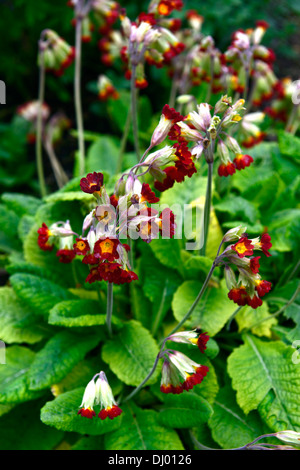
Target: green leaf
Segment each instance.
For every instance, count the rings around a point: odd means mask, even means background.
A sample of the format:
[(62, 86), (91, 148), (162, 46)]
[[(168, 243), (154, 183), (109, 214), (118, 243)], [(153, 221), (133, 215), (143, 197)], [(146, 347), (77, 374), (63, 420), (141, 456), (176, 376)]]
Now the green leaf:
[(234, 393), (229, 386), (228, 386), (220, 390), (213, 406), (213, 413), (208, 422), (210, 428), (212, 432), (212, 437), (222, 448), (227, 449), (243, 446), (250, 442), (263, 433), (262, 425), (256, 414), (250, 413), (247, 417), (238, 406), (235, 399)]
[(141, 410), (131, 403), (122, 405), (123, 413), (123, 423), (121, 428), (105, 436), (105, 450), (183, 450), (183, 447), (178, 436), (174, 430), (167, 429), (160, 424), (158, 420), (159, 414), (151, 410)]
[[(103, 346), (102, 353), (103, 360), (107, 363), (118, 378), (128, 385), (138, 386), (144, 380), (152, 368), (157, 355), (159, 351), (155, 341), (148, 331), (138, 322), (132, 320), (124, 325), (121, 331), (116, 334), (113, 339), (109, 341)], [(151, 384), (155, 382), (157, 378), (157, 371), (146, 384)]]
[(20, 241), (18, 237), (18, 231), (19, 217), (12, 211), (8, 209), (2, 204), (0, 204), (0, 250), (6, 253), (9, 253), (13, 251), (20, 251), (21, 247)]
[(27, 195), (18, 193), (5, 193), (2, 195), (2, 199), (5, 203), (7, 208), (12, 211), (21, 218), (24, 214), (34, 216), (38, 208), (42, 203), (42, 201), (32, 196)]
[(177, 239), (156, 239), (151, 241), (150, 246), (156, 258), (165, 266), (175, 269), (181, 273), (182, 272), (181, 253), (181, 242)]
[[(98, 314), (99, 306), (98, 302), (91, 300), (66, 300), (68, 301), (63, 301), (57, 304), (50, 310), (49, 321), (50, 324), (68, 327), (84, 327), (100, 325), (105, 325), (106, 319), (106, 314)], [(115, 325), (123, 325), (120, 321), (114, 317), (112, 317), (112, 323)], [(86, 314), (82, 312), (92, 312)]]
[[(245, 337), (245, 344), (236, 349), (228, 358), (228, 372), (232, 379), (233, 388), (237, 391), (237, 401), (240, 407), (247, 413), (254, 409), (258, 409), (262, 417), (268, 425), (272, 422), (272, 428), (274, 431), (285, 429), (300, 431), (300, 412), (298, 404), (299, 389), (300, 383), (300, 365), (293, 363), (293, 354), (295, 350), (279, 341), (269, 342), (265, 342), (249, 335)], [(268, 393), (267, 406), (265, 402), (263, 407), (264, 411), (258, 408), (266, 398)]]
[(81, 191), (72, 191), (64, 192), (58, 191), (44, 198), (45, 202), (48, 203), (53, 203), (67, 201), (77, 201), (90, 202), (91, 200), (90, 194), (85, 193)]
[[(99, 435), (108, 433), (120, 427), (122, 423), (122, 415), (112, 420), (108, 419), (102, 420), (96, 416), (92, 419), (88, 419), (77, 414), (80, 406), (85, 388), (81, 387), (62, 394), (53, 400), (46, 403), (44, 407), (41, 410), (41, 421), (45, 424), (52, 426), (60, 430), (65, 431), (74, 432), (85, 435)], [(100, 410), (98, 406), (95, 410), (97, 415)], [(124, 432), (124, 428), (122, 426), (122, 432)]]
[(299, 242), (300, 234), (300, 209), (287, 209), (276, 213), (271, 217), (268, 226), (268, 230), (271, 235), (272, 239), (272, 250), (283, 252), (297, 250)]
[[(186, 324), (192, 327), (198, 326), (205, 331), (207, 331), (210, 336), (213, 336), (221, 330), (227, 321), (236, 309), (235, 304), (228, 299), (228, 290), (223, 282), (219, 287), (209, 287), (196, 307)], [(178, 289), (173, 297), (172, 306), (175, 318), (178, 322), (181, 321), (192, 305), (196, 298), (202, 286), (202, 284), (196, 281), (185, 281)]]
[(40, 390), (49, 387), (63, 379), (72, 369), (75, 365), (85, 357), (86, 353), (92, 349), (98, 344), (99, 340), (98, 336), (85, 336), (73, 334), (68, 331), (61, 331), (52, 337), (43, 348), (37, 353), (28, 373), (29, 383), (30, 389), (35, 390)]
[(28, 348), (17, 346), (12, 346), (7, 348), (6, 353), (6, 365), (0, 365), (0, 381), (1, 385), (0, 394), (0, 404), (15, 404), (24, 402), (38, 398), (42, 393), (30, 390), (29, 389), (28, 371), (35, 357), (35, 353)]
[(14, 274), (10, 279), (12, 285), (19, 299), (23, 301), (31, 308), (33, 312), (39, 315), (48, 316), (50, 310), (60, 301), (74, 298), (73, 295), (64, 288), (52, 282), (30, 274)]
[(119, 139), (115, 137), (107, 136), (101, 136), (97, 141), (92, 144), (89, 148), (86, 161), (86, 171), (89, 172), (99, 171), (101, 172), (105, 171), (110, 174), (113, 175), (116, 171), (119, 153)]
[(169, 395), (165, 396), (163, 406), (159, 408), (159, 422), (165, 426), (180, 429), (193, 427), (203, 423), (207, 422), (213, 411), (211, 406), (207, 401), (196, 394), (189, 392), (184, 393), (178, 396), (174, 395)]
[(234, 196), (230, 196), (227, 198), (221, 200), (223, 201), (213, 206), (217, 212), (221, 212), (229, 214), (233, 217), (239, 219), (247, 221), (253, 224), (259, 219), (258, 212), (256, 208), (252, 203), (245, 199), (241, 197)]
[[(46, 335), (42, 328), (35, 324), (36, 320), (36, 316), (32, 315), (31, 309), (19, 300), (12, 288), (6, 287), (0, 287), (0, 322), (1, 340), (8, 344), (15, 343), (27, 343), (32, 344), (40, 341)], [(21, 325), (25, 322), (28, 326)]]
[(194, 256), (190, 255), (186, 260), (183, 265), (184, 271), (184, 276), (185, 280), (193, 280), (195, 279), (204, 282), (212, 265), (212, 261), (210, 258), (202, 256)]
[(297, 137), (287, 132), (281, 131), (280, 131), (278, 136), (279, 138), (279, 148), (281, 153), (288, 156), (293, 157), (293, 159), (298, 160), (299, 162), (300, 148), (300, 139)]
[(252, 333), (258, 336), (265, 336), (271, 339), (272, 333), (272, 327), (277, 324), (277, 319), (271, 317), (269, 311), (267, 302), (263, 302), (262, 306), (254, 310), (250, 307), (245, 307), (240, 310), (235, 318), (238, 324), (240, 333), (243, 330), (251, 327), (260, 321), (264, 320), (262, 323), (250, 329)]
[[(39, 400), (37, 402), (16, 406), (11, 412), (0, 419), (0, 434), (1, 450), (50, 450), (57, 446), (63, 438), (63, 433), (45, 426), (40, 420), (40, 410), (41, 404)], [(19, 437), (16, 440), (16, 429)]]

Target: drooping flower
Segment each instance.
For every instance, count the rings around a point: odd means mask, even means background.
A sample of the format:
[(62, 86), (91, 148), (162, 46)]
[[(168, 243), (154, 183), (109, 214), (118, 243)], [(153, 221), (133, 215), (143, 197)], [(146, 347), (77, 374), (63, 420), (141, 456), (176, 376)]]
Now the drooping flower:
[[(161, 387), (161, 391), (164, 393), (181, 393), (185, 390), (187, 391), (193, 388), (195, 385), (200, 384), (206, 375), (209, 369), (207, 366), (201, 365), (193, 361), (185, 355), (177, 351), (169, 350), (166, 353), (166, 358), (163, 365)], [(183, 379), (182, 383), (179, 378)]]
[(98, 415), (101, 420), (108, 418), (112, 420), (122, 414), (122, 410), (118, 407), (113, 395), (111, 388), (107, 380), (105, 373), (101, 371), (96, 382), (96, 391), (97, 403), (100, 404), (101, 410)]
[(201, 330), (197, 329), (194, 330), (175, 333), (171, 335), (167, 338), (168, 340), (180, 343), (191, 344), (192, 344), (198, 347), (201, 352), (204, 353), (204, 352), (207, 347), (207, 343), (210, 337), (208, 336), (206, 332), (201, 332)]
[(113, 419), (120, 415), (123, 411), (118, 407), (113, 395), (111, 388), (107, 380), (105, 373), (102, 371), (94, 377), (88, 384), (85, 390), (78, 414), (84, 417), (91, 419), (96, 416), (96, 412), (94, 410), (94, 406), (100, 405), (101, 410), (97, 416), (102, 420), (107, 418)]
[(93, 408), (95, 403), (96, 397), (96, 385), (94, 379), (92, 379), (88, 384), (85, 390), (78, 414), (82, 416), (87, 418), (92, 419), (96, 414)]

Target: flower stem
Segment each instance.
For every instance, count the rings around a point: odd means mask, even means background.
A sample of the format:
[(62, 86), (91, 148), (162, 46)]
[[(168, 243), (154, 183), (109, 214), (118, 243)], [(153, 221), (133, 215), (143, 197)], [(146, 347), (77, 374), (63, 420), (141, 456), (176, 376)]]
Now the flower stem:
[(214, 261), (210, 270), (205, 280), (199, 293), (194, 302), (187, 313), (184, 317), (174, 329), (170, 332), (168, 336), (172, 335), (173, 334), (178, 331), (181, 327), (191, 315), (199, 302), (200, 301), (212, 275), (216, 265), (215, 261)]
[(207, 241), (209, 228), (210, 216), (211, 208), (212, 188), (213, 166), (213, 162), (208, 162), (208, 177), (206, 194), (204, 212), (204, 236), (203, 245), (200, 249), (200, 254), (201, 256), (205, 256)]
[(106, 323), (108, 331), (110, 337), (112, 337), (112, 329), (111, 322), (113, 307), (113, 283), (108, 282), (107, 287), (107, 302), (106, 319)]
[(136, 65), (132, 64), (131, 77), (131, 110), (132, 124), (133, 130), (134, 144), (137, 161), (141, 160), (140, 159), (139, 143), (138, 138), (138, 129), (137, 108), (137, 91), (135, 86), (136, 78)]
[(117, 166), (117, 173), (121, 172), (122, 167), (123, 157), (126, 147), (126, 145), (130, 129), (131, 119), (131, 110), (129, 110), (127, 114), (127, 116), (124, 128), (122, 139), (120, 145), (120, 149), (118, 161)]
[(38, 101), (39, 102), (37, 119), (36, 138), (36, 160), (38, 177), (40, 189), (41, 197), (43, 197), (47, 194), (45, 181), (43, 168), (42, 149), (42, 128), (43, 124), (42, 119), (42, 107), (44, 102), (45, 88), (45, 70), (44, 53), (42, 50), (40, 53), (39, 82), (39, 86)]
[(81, 71), (82, 43), (81, 39), (82, 31), (82, 17), (78, 14), (76, 19), (75, 36), (75, 70), (74, 85), (75, 101), (76, 123), (77, 121), (78, 139), (79, 155), (78, 159), (79, 163), (79, 167), (78, 170), (80, 175), (84, 174), (85, 168), (85, 152), (84, 135), (83, 118), (82, 111), (81, 88)]

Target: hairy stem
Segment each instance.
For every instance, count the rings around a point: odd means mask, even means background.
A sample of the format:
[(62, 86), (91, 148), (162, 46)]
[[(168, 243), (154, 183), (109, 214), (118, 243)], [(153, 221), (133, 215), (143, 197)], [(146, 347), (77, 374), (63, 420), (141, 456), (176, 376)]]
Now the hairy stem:
[(82, 111), (81, 88), (81, 72), (82, 42), (81, 38), (82, 30), (82, 18), (79, 14), (76, 19), (75, 38), (75, 74), (74, 83), (75, 105), (76, 118), (78, 134), (78, 139), (79, 155), (78, 159), (79, 163), (79, 173), (80, 175), (84, 174), (85, 168), (85, 150), (84, 137), (83, 116)]
[(127, 114), (127, 116), (124, 128), (122, 139), (120, 145), (120, 149), (118, 161), (117, 166), (117, 173), (119, 173), (120, 172), (122, 168), (123, 156), (126, 148), (126, 144), (127, 142), (130, 129), (131, 119), (131, 111), (129, 110)]
[(209, 228), (210, 216), (211, 207), (212, 189), (213, 166), (213, 162), (208, 162), (208, 177), (206, 194), (204, 212), (204, 236), (203, 245), (200, 249), (200, 254), (201, 256), (205, 256), (207, 241)]
[(37, 171), (40, 189), (41, 197), (45, 197), (47, 193), (44, 175), (43, 165), (42, 150), (42, 133), (43, 129), (42, 114), (42, 109), (44, 101), (45, 89), (45, 70), (44, 53), (42, 50), (40, 53), (39, 82), (38, 103), (37, 125), (36, 132), (36, 157)]
[(138, 131), (137, 107), (137, 91), (135, 86), (136, 78), (136, 65), (132, 65), (131, 76), (131, 114), (133, 131), (134, 143), (135, 151), (138, 162), (140, 159), (140, 152), (139, 148)]
[(107, 300), (106, 319), (106, 323), (108, 331), (110, 337), (112, 337), (112, 327), (111, 323), (113, 308), (113, 283), (108, 282), (107, 285)]

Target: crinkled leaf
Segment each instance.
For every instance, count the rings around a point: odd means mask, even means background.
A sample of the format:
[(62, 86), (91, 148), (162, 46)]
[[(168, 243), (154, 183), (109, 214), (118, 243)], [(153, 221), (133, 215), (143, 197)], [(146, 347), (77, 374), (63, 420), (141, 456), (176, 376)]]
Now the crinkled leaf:
[(130, 403), (123, 405), (123, 424), (121, 428), (105, 436), (105, 450), (183, 450), (182, 444), (176, 432), (162, 426), (159, 422), (159, 414), (152, 410), (142, 410)]
[[(272, 327), (277, 324), (277, 319), (271, 316), (270, 315), (267, 302), (263, 302), (262, 306), (261, 306), (254, 310), (250, 307), (244, 307), (237, 313), (236, 319), (239, 329), (239, 333), (245, 329), (251, 328), (251, 332), (259, 336), (265, 336), (271, 339), (272, 333)], [(261, 320), (265, 320), (256, 326), (255, 324), (261, 321)]]
[(66, 289), (50, 281), (31, 274), (26, 274), (18, 273), (11, 276), (10, 280), (15, 292), (20, 300), (25, 302), (27, 306), (31, 308), (33, 312), (39, 315), (47, 316), (52, 308), (60, 301), (74, 298), (74, 296)]
[[(0, 322), (1, 340), (8, 344), (15, 343), (27, 343), (32, 344), (40, 341), (45, 335), (44, 329), (35, 323), (37, 319), (35, 315), (32, 315), (31, 309), (18, 298), (12, 288), (6, 287), (2, 287), (0, 290)], [(23, 326), (25, 322), (27, 326)]]
[[(60, 302), (53, 307), (50, 311), (49, 320), (50, 324), (68, 327), (84, 327), (101, 325), (105, 325), (106, 319), (106, 314), (101, 314), (97, 313), (99, 310), (99, 306), (98, 302), (91, 300), (79, 300), (69, 300)], [(115, 325), (121, 325), (120, 321), (114, 317), (112, 317), (112, 323)]]
[(99, 340), (98, 336), (84, 335), (77, 335), (67, 331), (61, 331), (53, 336), (41, 350), (37, 353), (28, 373), (29, 383), (30, 389), (35, 390), (41, 390), (50, 386), (63, 379), (72, 369), (77, 363), (85, 357), (86, 353), (92, 349), (98, 344)]
[(229, 386), (228, 386), (220, 390), (213, 406), (213, 414), (210, 418), (208, 423), (211, 430), (213, 439), (224, 449), (228, 449), (245, 445), (250, 442), (263, 433), (262, 425), (261, 422), (256, 414), (250, 413), (247, 417), (238, 406), (235, 399), (235, 395)]
[[(219, 287), (208, 287), (202, 298), (194, 310), (190, 318), (185, 324), (193, 327), (197, 326), (208, 332), (209, 336), (213, 336), (221, 330), (236, 308), (235, 304), (227, 298), (228, 290), (223, 282)], [(173, 298), (172, 305), (174, 315), (177, 321), (181, 321), (192, 305), (196, 298), (202, 286), (202, 284), (196, 281), (185, 281), (177, 290)]]
[[(144, 380), (152, 368), (158, 352), (158, 347), (155, 341), (149, 332), (139, 322), (132, 320), (124, 325), (124, 327), (109, 341), (103, 346), (102, 353), (102, 358), (110, 367), (117, 377), (128, 385), (138, 386)], [(157, 378), (157, 371), (146, 384), (154, 383)]]
[(168, 427), (177, 428), (189, 428), (208, 421), (209, 418), (213, 412), (211, 405), (203, 398), (192, 392), (184, 392), (183, 394), (177, 395), (166, 395), (164, 399), (164, 404), (159, 409), (159, 419), (160, 423)]
[(295, 350), (280, 341), (266, 342), (249, 335), (245, 336), (245, 344), (235, 349), (228, 359), (228, 372), (232, 379), (233, 388), (237, 391), (237, 401), (240, 407), (247, 413), (252, 410), (258, 408), (269, 393), (267, 413), (261, 413), (262, 417), (269, 425), (271, 420), (273, 430), (289, 429), (300, 431), (300, 412), (298, 404), (299, 400), (300, 372), (300, 364), (293, 362), (293, 354)]
[(0, 404), (15, 404), (24, 402), (38, 398), (41, 394), (41, 392), (33, 391), (29, 389), (29, 384), (28, 371), (35, 357), (35, 353), (28, 348), (17, 346), (9, 346), (6, 351), (6, 365), (0, 365), (0, 381), (1, 385), (0, 394)]

